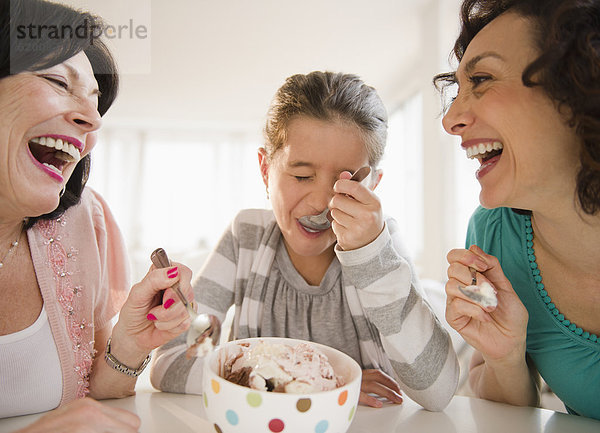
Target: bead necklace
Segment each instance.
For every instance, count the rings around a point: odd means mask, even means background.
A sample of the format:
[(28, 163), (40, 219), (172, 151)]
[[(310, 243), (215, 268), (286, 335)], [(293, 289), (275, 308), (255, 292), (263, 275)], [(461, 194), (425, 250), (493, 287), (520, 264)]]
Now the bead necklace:
[(10, 254), (17, 248), (19, 244), (19, 240), (23, 231), (24, 225), (24, 223), (19, 231), (17, 238), (14, 242), (12, 242), (10, 247), (0, 262), (0, 269), (4, 267), (5, 261)]
[(578, 336), (595, 343), (600, 343), (600, 338), (596, 335), (585, 331), (569, 320), (558, 310), (545, 289), (542, 279), (540, 271), (537, 264), (533, 243), (533, 230), (531, 222), (531, 216), (527, 215), (525, 219), (525, 232), (528, 258), (530, 267), (536, 286), (538, 294), (544, 303), (546, 307), (557, 320), (564, 326)]

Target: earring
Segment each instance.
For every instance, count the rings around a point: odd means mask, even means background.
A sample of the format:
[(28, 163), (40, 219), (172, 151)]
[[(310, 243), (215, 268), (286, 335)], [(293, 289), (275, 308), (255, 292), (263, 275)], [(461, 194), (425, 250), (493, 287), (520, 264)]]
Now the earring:
[(268, 201), (270, 198), (268, 186), (266, 186), (266, 197)]
[(64, 194), (66, 189), (66, 185), (63, 185), (63, 186), (60, 192), (59, 197), (62, 197)]

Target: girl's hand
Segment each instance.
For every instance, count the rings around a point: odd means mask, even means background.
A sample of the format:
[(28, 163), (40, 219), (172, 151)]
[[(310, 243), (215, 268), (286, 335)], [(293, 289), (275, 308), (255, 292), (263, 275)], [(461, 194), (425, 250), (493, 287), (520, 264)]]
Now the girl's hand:
[(132, 287), (129, 296), (120, 312), (119, 319), (112, 332), (112, 345), (116, 348), (115, 343), (134, 345), (142, 351), (147, 353), (174, 338), (189, 328), (190, 320), (188, 312), (171, 286), (178, 282), (181, 290), (189, 302), (193, 301), (193, 291), (190, 284), (192, 273), (190, 269), (183, 265), (174, 262), (170, 268), (156, 269), (153, 265), (142, 281)]
[(382, 407), (383, 404), (381, 400), (371, 394), (386, 398), (393, 403), (399, 404), (403, 401), (398, 383), (392, 378), (382, 371), (375, 369), (370, 369), (362, 371), (362, 376), (361, 390), (359, 398), (359, 403), (365, 405), (373, 407)]
[(329, 203), (330, 212), (333, 219), (332, 224), (332, 229), (337, 238), (338, 245), (344, 250), (353, 250), (364, 246), (376, 239), (383, 230), (384, 224), (380, 200), (372, 190), (358, 182), (349, 180), (351, 176), (350, 172), (345, 171), (340, 174), (340, 179), (333, 185), (336, 193)]
[(52, 432), (75, 433), (85, 432), (94, 433), (138, 433), (141, 422), (137, 415), (123, 409), (110, 407), (88, 397), (76, 400), (49, 412), (27, 427), (14, 433), (33, 433)]
[[(446, 311), (446, 320), (467, 342), (481, 353), (486, 361), (517, 364), (525, 362), (525, 348), (528, 313), (503, 272), (497, 258), (487, 254), (474, 244), (469, 250), (461, 249), (451, 250), (446, 257), (449, 263), (448, 274), (449, 279), (446, 285), (447, 300)], [(468, 298), (458, 290), (458, 285), (465, 286), (472, 284), (470, 267), (476, 270), (477, 285), (487, 280), (495, 289), (498, 300), (498, 306), (485, 308)]]

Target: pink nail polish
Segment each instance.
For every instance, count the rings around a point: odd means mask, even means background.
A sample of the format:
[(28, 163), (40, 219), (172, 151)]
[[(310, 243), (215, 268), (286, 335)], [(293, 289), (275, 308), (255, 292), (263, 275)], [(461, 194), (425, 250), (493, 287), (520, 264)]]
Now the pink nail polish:
[(169, 269), (167, 273), (168, 278), (174, 278), (178, 276), (178, 268), (176, 267), (172, 267), (174, 268)]
[(151, 313), (150, 312), (147, 316), (147, 320), (154, 321), (158, 319)]
[(168, 299), (168, 300), (164, 302), (163, 306), (166, 310), (167, 309), (172, 305), (175, 303), (174, 299)]

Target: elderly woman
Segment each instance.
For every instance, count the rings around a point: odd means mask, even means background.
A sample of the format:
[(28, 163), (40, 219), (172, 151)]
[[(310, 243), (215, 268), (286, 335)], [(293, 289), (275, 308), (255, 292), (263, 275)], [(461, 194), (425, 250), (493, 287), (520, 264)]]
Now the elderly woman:
[[(438, 83), (449, 80), (458, 84), (458, 93), (442, 121), (447, 132), (461, 137), (467, 156), (480, 161), (476, 176), (481, 185), (480, 204), (469, 224), (466, 249), (452, 250), (449, 255), (446, 319), (476, 350), (470, 365), (470, 384), (477, 396), (518, 405), (536, 405), (539, 401), (539, 374), (571, 412), (600, 420), (600, 156), (600, 0), (465, 0), (462, 6), (462, 28), (453, 50), (460, 63), (456, 72), (435, 77)], [(472, 278), (476, 284), (490, 283), (496, 291), (497, 307), (483, 307), (459, 290), (471, 284)]]
[[(102, 42), (95, 38), (100, 24), (97, 18), (60, 5), (39, 0), (16, 1), (2, 0), (0, 4), (0, 262), (0, 417), (47, 411), (63, 406), (43, 417), (30, 428), (36, 431), (79, 431), (82, 425), (90, 431), (136, 432), (140, 422), (134, 414), (102, 406), (87, 396), (99, 399), (132, 395), (137, 376), (147, 364), (151, 350), (175, 337), (189, 326), (189, 317), (169, 286), (180, 280), (184, 292), (191, 296), (190, 273), (183, 265), (161, 270), (152, 268), (144, 279), (129, 291), (128, 262), (122, 238), (110, 210), (99, 195), (85, 186), (90, 166), (89, 159), (103, 115), (114, 100), (117, 90), (117, 74), (112, 58)], [(85, 39), (75, 36), (58, 38), (43, 32), (49, 29), (64, 29), (87, 28)], [(111, 320), (120, 309), (119, 320), (113, 328)]]

